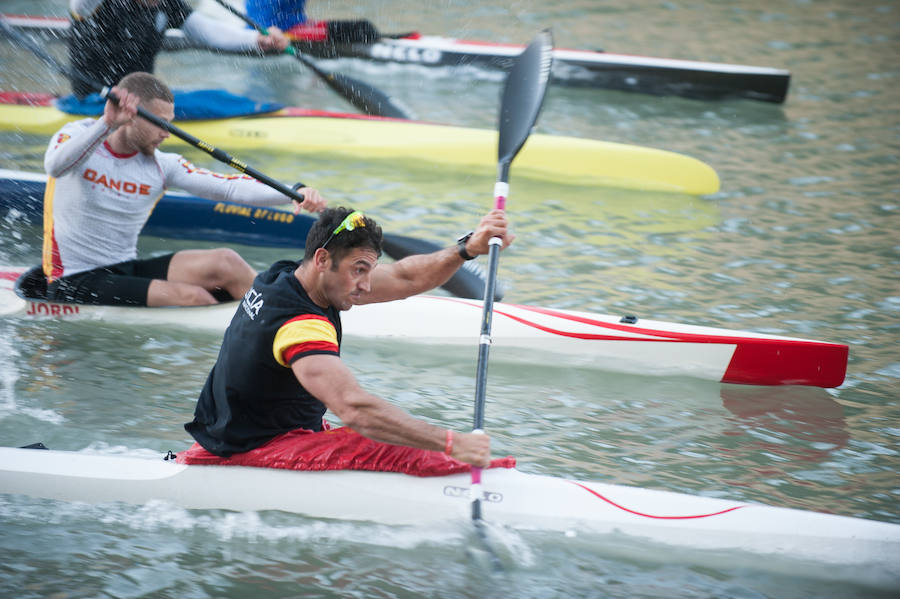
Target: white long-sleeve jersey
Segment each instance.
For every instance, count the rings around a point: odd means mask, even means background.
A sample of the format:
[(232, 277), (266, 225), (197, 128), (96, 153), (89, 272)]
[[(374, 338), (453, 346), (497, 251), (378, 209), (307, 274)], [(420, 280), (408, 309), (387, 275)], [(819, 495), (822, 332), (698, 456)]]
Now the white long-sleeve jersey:
[(286, 204), (291, 200), (279, 192), (245, 175), (225, 175), (196, 167), (180, 155), (156, 150), (152, 156), (138, 152), (127, 155), (115, 154), (104, 141), (113, 131), (102, 118), (81, 120), (67, 124), (51, 138), (45, 157), (45, 168), (49, 176), (44, 199), (44, 226), (43, 269), (49, 280), (95, 268), (136, 258), (138, 236), (156, 204), (168, 188), (174, 187), (214, 201), (229, 201), (258, 206), (272, 206)]
[[(208, 15), (194, 11), (189, 13), (187, 17), (180, 27), (188, 38), (210, 48), (231, 51), (243, 51), (258, 50), (258, 33), (254, 30), (228, 21), (222, 22)], [(74, 19), (80, 20), (89, 18), (96, 13), (105, 0), (69, 0), (69, 10)]]

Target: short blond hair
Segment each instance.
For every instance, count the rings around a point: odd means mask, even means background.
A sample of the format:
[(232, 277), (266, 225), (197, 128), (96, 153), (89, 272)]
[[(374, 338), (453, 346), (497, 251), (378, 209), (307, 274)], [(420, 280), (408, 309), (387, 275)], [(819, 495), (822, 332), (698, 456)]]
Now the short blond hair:
[(142, 103), (146, 103), (157, 99), (172, 103), (174, 102), (174, 97), (169, 87), (158, 78), (152, 74), (138, 71), (128, 74), (120, 81), (119, 86), (136, 95), (141, 99)]

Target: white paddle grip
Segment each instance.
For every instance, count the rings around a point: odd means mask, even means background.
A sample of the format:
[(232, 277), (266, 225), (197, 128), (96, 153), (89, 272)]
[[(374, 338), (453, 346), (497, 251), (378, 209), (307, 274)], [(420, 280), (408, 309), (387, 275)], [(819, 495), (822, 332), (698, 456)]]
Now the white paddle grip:
[(501, 181), (496, 181), (494, 188), (494, 198), (507, 198), (509, 191), (509, 183)]

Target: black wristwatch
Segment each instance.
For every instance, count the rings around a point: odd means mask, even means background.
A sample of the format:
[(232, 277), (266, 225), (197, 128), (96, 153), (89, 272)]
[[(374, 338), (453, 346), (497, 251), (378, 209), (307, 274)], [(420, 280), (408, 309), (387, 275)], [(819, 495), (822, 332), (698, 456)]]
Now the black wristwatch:
[(457, 241), (457, 249), (458, 253), (463, 260), (466, 261), (472, 260), (476, 258), (476, 256), (470, 256), (466, 250), (466, 242), (471, 238), (475, 231), (469, 231), (469, 232), (460, 237)]

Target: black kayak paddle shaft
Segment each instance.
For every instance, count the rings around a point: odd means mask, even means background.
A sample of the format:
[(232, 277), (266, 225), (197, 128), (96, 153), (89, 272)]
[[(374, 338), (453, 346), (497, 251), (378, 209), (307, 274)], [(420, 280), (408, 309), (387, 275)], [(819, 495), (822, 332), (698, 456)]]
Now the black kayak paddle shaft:
[[(498, 174), (494, 190), (495, 208), (504, 210), (509, 189), (508, 181), (510, 165), (528, 138), (539, 114), (549, 81), (552, 58), (552, 37), (549, 31), (542, 31), (535, 38), (517, 59), (507, 78), (502, 97), (499, 121), (498, 156)], [(495, 287), (502, 239), (492, 238), (489, 247), (489, 261), (481, 324), (477, 369), (473, 432), (483, 432), (486, 395), (487, 372), (494, 298), (493, 291)], [(481, 518), (481, 469), (472, 467), (472, 517), (477, 523)]]

